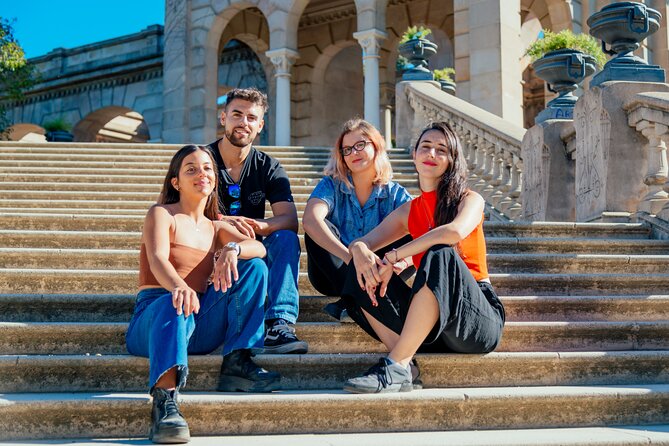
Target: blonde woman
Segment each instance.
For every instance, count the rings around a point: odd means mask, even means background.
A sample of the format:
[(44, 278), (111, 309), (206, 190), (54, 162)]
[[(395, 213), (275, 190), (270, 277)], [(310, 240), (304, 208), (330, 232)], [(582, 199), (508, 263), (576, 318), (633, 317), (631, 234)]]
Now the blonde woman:
[[(384, 139), (375, 127), (362, 119), (352, 119), (345, 123), (332, 151), (329, 161), (324, 171), (325, 176), (314, 189), (307, 203), (303, 218), (303, 225), (305, 232), (305, 244), (308, 256), (308, 276), (315, 289), (326, 296), (340, 296), (352, 257), (347, 247), (352, 241), (365, 235), (374, 228), (395, 209), (412, 199), (404, 187), (392, 181), (392, 168), (386, 151)], [(326, 305), (324, 310), (336, 319), (342, 320), (346, 318), (346, 305), (342, 300)], [(394, 269), (398, 274), (411, 266), (406, 259), (398, 259)], [(379, 249), (380, 255), (392, 247)], [(406, 274), (410, 274), (414, 268), (409, 268)]]

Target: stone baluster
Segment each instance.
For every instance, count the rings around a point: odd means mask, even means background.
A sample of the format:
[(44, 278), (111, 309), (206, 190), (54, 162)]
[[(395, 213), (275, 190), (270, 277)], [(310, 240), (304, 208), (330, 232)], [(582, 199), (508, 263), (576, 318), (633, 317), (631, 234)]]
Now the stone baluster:
[(513, 157), (510, 151), (507, 150), (503, 151), (502, 158), (503, 165), (501, 185), (499, 189), (503, 196), (497, 206), (501, 212), (506, 213), (509, 208), (513, 203), (513, 200), (510, 195), (510, 192), (512, 188), (512, 177), (511, 173), (513, 164)]
[(505, 163), (503, 154), (504, 152), (503, 146), (499, 141), (494, 147), (494, 153), (492, 179), (489, 184), (493, 189), (489, 199), (492, 205), (497, 208), (500, 202), (505, 197), (501, 189), (502, 185), (504, 165)]
[(510, 218), (515, 219), (519, 217), (522, 211), (522, 206), (519, 199), (522, 191), (522, 178), (523, 162), (519, 155), (514, 154), (512, 159), (511, 176), (511, 189), (509, 193), (513, 203), (508, 209), (507, 214)]

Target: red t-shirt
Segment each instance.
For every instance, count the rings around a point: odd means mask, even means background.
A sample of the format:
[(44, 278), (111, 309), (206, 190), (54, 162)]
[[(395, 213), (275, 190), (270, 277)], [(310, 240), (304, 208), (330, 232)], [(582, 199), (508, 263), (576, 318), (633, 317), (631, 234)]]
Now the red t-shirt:
[[(481, 220), (475, 229), (464, 239), (457, 244), (455, 248), (476, 280), (478, 281), (489, 278), (486, 259), (486, 248), (483, 230), (483, 224), (484, 216), (482, 215)], [(435, 190), (430, 192), (424, 192), (418, 197), (411, 201), (410, 210), (408, 221), (408, 228), (411, 236), (415, 239), (421, 236), (435, 227), (434, 222), (434, 215), (436, 207), (437, 194)], [(425, 252), (422, 252), (413, 256), (414, 265), (418, 268)]]

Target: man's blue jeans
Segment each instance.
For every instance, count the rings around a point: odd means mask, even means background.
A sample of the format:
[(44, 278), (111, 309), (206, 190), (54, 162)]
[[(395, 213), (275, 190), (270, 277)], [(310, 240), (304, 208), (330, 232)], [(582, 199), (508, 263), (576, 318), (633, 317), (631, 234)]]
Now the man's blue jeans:
[(163, 288), (144, 289), (138, 293), (133, 316), (130, 322), (126, 336), (126, 343), (129, 353), (149, 358), (149, 386), (151, 390), (161, 375), (177, 365), (177, 387), (184, 386), (188, 372), (187, 354), (208, 354), (223, 344), (223, 356), (235, 350), (262, 347), (264, 336), (264, 306), (267, 289), (267, 267), (261, 258), (238, 261), (239, 279), (225, 292), (215, 291), (212, 284), (200, 297), (200, 311), (187, 317), (177, 314), (172, 304), (171, 293)]
[(262, 239), (267, 252), (266, 260), (269, 272), (268, 285), (268, 296), (265, 316), (266, 320), (281, 318), (292, 324), (296, 322), (299, 311), (299, 296), (297, 282), (298, 278), (300, 255), (300, 246), (297, 234), (289, 230), (279, 230)]

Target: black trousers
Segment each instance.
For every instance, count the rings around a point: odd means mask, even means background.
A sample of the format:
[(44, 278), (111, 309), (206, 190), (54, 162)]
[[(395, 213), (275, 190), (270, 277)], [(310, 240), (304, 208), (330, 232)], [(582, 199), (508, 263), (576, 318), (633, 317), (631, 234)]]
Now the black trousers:
[[(339, 258), (326, 250), (313, 241), (306, 233), (305, 236), (305, 245), (307, 253), (307, 269), (309, 280), (317, 291), (322, 294), (328, 296), (341, 296), (343, 288), (347, 279), (350, 270), (354, 270), (353, 264), (348, 265)], [(375, 253), (382, 259), (386, 252), (399, 247), (412, 240), (410, 236), (406, 236), (401, 239), (383, 248)], [(325, 220), (326, 224), (335, 237), (341, 240), (340, 233), (337, 227), (327, 220)], [(409, 267), (401, 273), (401, 277), (406, 280), (415, 272), (415, 268)]]
[(391, 278), (385, 298), (377, 295), (378, 307), (373, 307), (366, 291), (360, 288), (353, 266), (350, 268), (342, 294), (346, 303), (348, 313), (358, 325), (374, 338), (379, 339), (361, 310), (365, 311), (385, 326), (400, 335), (413, 297), (425, 285), (434, 293), (439, 305), (439, 319), (418, 352), (439, 352), (484, 353), (494, 350), (500, 344), (505, 318), (504, 307), (489, 283), (476, 281), (461, 258), (452, 247), (445, 245), (435, 245), (428, 250), (422, 260), (411, 288), (395, 275)]

